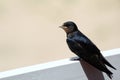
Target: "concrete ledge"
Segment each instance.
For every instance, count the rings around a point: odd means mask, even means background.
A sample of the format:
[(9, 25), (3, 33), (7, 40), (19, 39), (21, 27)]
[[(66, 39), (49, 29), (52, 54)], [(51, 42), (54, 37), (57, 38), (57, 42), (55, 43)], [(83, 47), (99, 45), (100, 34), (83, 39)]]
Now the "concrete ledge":
[[(79, 61), (70, 61), (69, 57), (68, 59), (66, 59), (50, 62), (42, 64), (35, 65), (21, 68), (16, 69), (2, 72), (0, 72), (0, 80), (75, 80), (73, 79), (78, 80), (87, 80), (87, 78), (81, 66), (80, 65)], [(120, 48), (111, 50), (105, 51), (103, 51), (102, 54), (110, 60), (108, 61), (118, 69), (115, 71), (111, 69), (114, 74), (113, 80), (119, 80), (119, 78), (120, 78), (118, 74), (120, 73), (119, 69), (120, 67), (119, 60), (120, 62)], [(107, 78), (105, 74), (105, 79), (109, 80), (108, 79), (108, 76)]]

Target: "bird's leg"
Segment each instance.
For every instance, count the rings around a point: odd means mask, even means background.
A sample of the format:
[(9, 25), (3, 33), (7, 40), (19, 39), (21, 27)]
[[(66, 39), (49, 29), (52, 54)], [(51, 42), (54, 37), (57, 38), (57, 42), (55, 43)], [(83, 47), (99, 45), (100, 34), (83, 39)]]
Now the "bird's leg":
[(79, 57), (73, 57), (69, 60), (74, 61), (78, 61), (83, 60)]

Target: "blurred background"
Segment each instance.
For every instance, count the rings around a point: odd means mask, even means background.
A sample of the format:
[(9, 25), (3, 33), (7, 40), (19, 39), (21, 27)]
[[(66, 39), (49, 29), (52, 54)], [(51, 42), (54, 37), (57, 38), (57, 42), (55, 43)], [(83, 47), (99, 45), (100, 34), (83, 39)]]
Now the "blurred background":
[(78, 25), (79, 29), (93, 41), (102, 51), (111, 49), (118, 48), (120, 47), (120, 0), (0, 0), (0, 71), (4, 71), (10, 69), (38, 64), (56, 60), (67, 58), (75, 56), (68, 48), (65, 39), (66, 39), (66, 35), (64, 31), (63, 30), (58, 28), (61, 24), (62, 26), (63, 22), (69, 21), (73, 21)]

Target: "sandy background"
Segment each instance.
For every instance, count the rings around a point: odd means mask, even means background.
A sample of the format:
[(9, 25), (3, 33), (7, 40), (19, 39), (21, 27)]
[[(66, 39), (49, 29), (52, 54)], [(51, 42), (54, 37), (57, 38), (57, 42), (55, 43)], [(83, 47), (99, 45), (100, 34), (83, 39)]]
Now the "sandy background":
[(72, 52), (70, 52), (67, 46), (65, 41), (66, 37), (65, 33), (63, 30), (58, 28), (58, 26), (62, 25), (62, 23), (69, 20), (74, 21), (78, 25), (80, 30), (85, 34), (102, 50), (107, 50), (111, 49), (118, 48), (120, 47), (120, 1), (118, 0), (0, 0), (0, 71), (21, 67), (33, 65), (61, 59), (70, 57), (75, 56)]

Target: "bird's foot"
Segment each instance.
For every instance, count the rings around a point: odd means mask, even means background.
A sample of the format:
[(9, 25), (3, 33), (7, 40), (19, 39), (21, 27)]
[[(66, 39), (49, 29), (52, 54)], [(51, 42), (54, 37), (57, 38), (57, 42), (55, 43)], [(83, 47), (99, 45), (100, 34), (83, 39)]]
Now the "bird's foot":
[(73, 57), (69, 60), (74, 61), (80, 61), (82, 59), (78, 57)]

